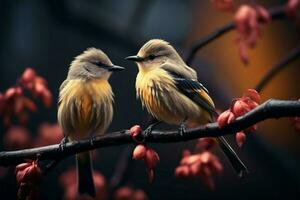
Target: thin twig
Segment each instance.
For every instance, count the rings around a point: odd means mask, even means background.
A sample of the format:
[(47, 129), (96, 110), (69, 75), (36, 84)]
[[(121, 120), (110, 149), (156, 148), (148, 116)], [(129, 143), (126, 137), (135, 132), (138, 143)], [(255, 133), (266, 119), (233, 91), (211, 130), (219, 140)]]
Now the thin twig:
[[(193, 129), (188, 130), (183, 136), (179, 131), (154, 131), (146, 136), (145, 137), (145, 142), (150, 143), (169, 143), (186, 141), (206, 137), (213, 137), (231, 134), (233, 134), (266, 119), (273, 118), (287, 117), (300, 116), (300, 101), (269, 100), (246, 114), (238, 118), (232, 123), (220, 129), (217, 123), (212, 123)], [(8, 151), (0, 152), (0, 166), (16, 165), (29, 159), (33, 160), (37, 158), (37, 154), (40, 161), (45, 160), (50, 160), (63, 159), (67, 157), (84, 151), (111, 146), (127, 144), (135, 142), (130, 135), (128, 130), (124, 130), (95, 137), (91, 139), (82, 140), (77, 142), (70, 142), (66, 144), (65, 148), (60, 148), (59, 144), (36, 148), (13, 151)]]
[[(234, 30), (235, 26), (235, 24), (234, 22), (230, 22), (223, 26), (224, 27), (219, 28), (202, 39), (200, 40), (195, 42), (191, 48), (190, 52), (189, 52), (186, 60), (186, 64), (189, 65), (191, 64), (196, 54), (201, 48), (205, 46), (219, 37), (232, 30)], [(285, 17), (285, 7), (283, 6), (279, 6), (281, 7), (277, 7), (269, 9), (270, 17), (271, 15), (272, 20), (284, 19)]]
[(286, 68), (290, 62), (294, 61), (296, 58), (300, 57), (300, 46), (299, 46), (288, 53), (280, 62), (273, 66), (270, 70), (257, 85), (256, 87), (255, 87), (258, 92), (261, 92), (262, 90), (272, 78), (282, 70)]

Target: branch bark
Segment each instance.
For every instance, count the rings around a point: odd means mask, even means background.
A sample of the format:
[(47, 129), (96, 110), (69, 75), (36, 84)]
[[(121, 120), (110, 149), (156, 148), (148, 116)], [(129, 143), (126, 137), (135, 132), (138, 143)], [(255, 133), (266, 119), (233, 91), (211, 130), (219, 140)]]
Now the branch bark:
[[(150, 134), (146, 136), (144, 135), (146, 143), (169, 143), (186, 141), (206, 137), (213, 137), (231, 134), (233, 134), (266, 119), (274, 118), (287, 117), (300, 116), (300, 101), (269, 100), (268, 100), (253, 110), (238, 118), (232, 123), (222, 128), (219, 128), (217, 123), (212, 123), (193, 129), (187, 130), (185, 134), (181, 135), (178, 131), (154, 131)], [(100, 136), (96, 136), (90, 139), (83, 140), (76, 142), (70, 142), (66, 144), (65, 148), (60, 148), (59, 144), (36, 148), (13, 151), (8, 151), (0, 152), (0, 166), (7, 166), (14, 165), (31, 160), (39, 159), (39, 161), (48, 160), (59, 160), (78, 153), (81, 152), (98, 148), (135, 143), (135, 142), (130, 135), (128, 130), (121, 131), (110, 133)]]
[[(234, 22), (230, 22), (228, 23), (222, 27), (216, 30), (200, 40), (195, 42), (191, 48), (189, 52), (186, 60), (186, 64), (189, 65), (191, 64), (196, 54), (201, 48), (205, 46), (219, 37), (232, 30), (234, 30), (235, 26), (235, 24)], [(285, 6), (281, 6), (277, 7), (269, 9), (270, 17), (271, 15), (272, 20), (284, 19), (286, 15), (285, 14)]]

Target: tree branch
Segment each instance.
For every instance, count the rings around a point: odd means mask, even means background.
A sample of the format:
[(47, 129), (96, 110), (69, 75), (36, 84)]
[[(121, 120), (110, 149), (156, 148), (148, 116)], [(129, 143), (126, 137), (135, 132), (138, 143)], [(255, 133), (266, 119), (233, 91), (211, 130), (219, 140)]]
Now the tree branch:
[(288, 53), (280, 62), (273, 66), (270, 70), (257, 85), (256, 87), (255, 87), (258, 92), (262, 92), (261, 91), (273, 77), (277, 74), (282, 70), (288, 66), (289, 66), (288, 64), (297, 58), (300, 57), (300, 46), (299, 46)]
[[(229, 23), (211, 33), (205, 37), (195, 42), (191, 48), (190, 52), (189, 52), (186, 60), (186, 64), (189, 65), (191, 64), (196, 54), (201, 48), (205, 46), (219, 37), (232, 30), (235, 28), (235, 23), (233, 22), (229, 22)], [(271, 15), (272, 20), (276, 20), (285, 18), (285, 6), (279, 6), (281, 7), (277, 7), (269, 9), (270, 17)]]
[[(145, 137), (145, 143), (169, 143), (186, 141), (206, 137), (213, 137), (231, 134), (233, 134), (266, 119), (274, 118), (287, 117), (300, 116), (300, 101), (269, 100), (242, 116), (238, 118), (232, 123), (222, 128), (219, 128), (217, 123), (212, 123), (193, 129), (188, 130), (183, 136), (177, 131), (154, 131)], [(128, 130), (120, 131), (106, 134), (101, 136), (96, 136), (90, 139), (83, 140), (76, 142), (70, 142), (66, 144), (65, 148), (60, 148), (59, 144), (36, 148), (13, 151), (8, 151), (0, 152), (0, 166), (5, 166), (16, 165), (27, 160), (33, 160), (38, 157), (39, 161), (48, 160), (56, 160), (63, 159), (67, 157), (81, 152), (98, 148), (134, 143), (135, 142), (130, 135)]]

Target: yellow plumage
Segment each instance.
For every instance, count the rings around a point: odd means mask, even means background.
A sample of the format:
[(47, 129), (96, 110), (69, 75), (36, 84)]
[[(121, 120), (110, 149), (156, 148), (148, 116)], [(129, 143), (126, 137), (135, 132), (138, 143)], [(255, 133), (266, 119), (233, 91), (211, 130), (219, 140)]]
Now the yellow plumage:
[[(89, 48), (74, 59), (70, 65), (67, 77), (60, 87), (57, 118), (60, 125), (66, 138), (72, 140), (79, 140), (87, 138), (94, 134), (104, 134), (112, 120), (113, 114), (113, 95), (111, 87), (108, 80), (113, 71), (122, 71), (124, 68), (113, 64), (105, 53), (99, 49), (93, 48)], [(78, 189), (79, 194), (86, 194), (91, 196), (95, 196), (95, 187), (93, 177), (91, 156), (89, 151), (76, 154)]]
[[(185, 64), (185, 63), (173, 47), (168, 42), (158, 39), (154, 39), (147, 42), (139, 51), (137, 55), (127, 57), (128, 60), (136, 61), (139, 68), (139, 72), (136, 81), (136, 86), (137, 96), (141, 99), (142, 105), (146, 107), (149, 113), (159, 120), (171, 124), (179, 125), (184, 123), (189, 127), (194, 127), (208, 123), (213, 121), (213, 117), (216, 113), (214, 103), (209, 95), (207, 89), (198, 81), (197, 72)], [(224, 137), (217, 138), (223, 151), (230, 161), (237, 172), (240, 175), (248, 170), (227, 142)], [(153, 124), (148, 127), (152, 128), (154, 124)]]
[(109, 125), (112, 119), (113, 115), (113, 94), (110, 85), (107, 80), (101, 79), (84, 80), (78, 79), (79, 80), (73, 79), (75, 80), (67, 80), (60, 92), (58, 114), (58, 120), (62, 127), (65, 132), (64, 134), (72, 139), (80, 139), (88, 137), (91, 133), (99, 134), (103, 134)]
[[(156, 68), (149, 70), (140, 70), (137, 76), (136, 83), (137, 96), (141, 98), (142, 105), (146, 107), (149, 113), (150, 113), (159, 120), (164, 121), (170, 124), (178, 125), (187, 120), (188, 124), (195, 124), (197, 125), (206, 123), (211, 121), (211, 115), (201, 107), (195, 103), (186, 96), (179, 92), (172, 77), (164, 70), (160, 68)], [(199, 89), (199, 95), (206, 99), (210, 104), (214, 106), (212, 99), (208, 95), (205, 91)]]

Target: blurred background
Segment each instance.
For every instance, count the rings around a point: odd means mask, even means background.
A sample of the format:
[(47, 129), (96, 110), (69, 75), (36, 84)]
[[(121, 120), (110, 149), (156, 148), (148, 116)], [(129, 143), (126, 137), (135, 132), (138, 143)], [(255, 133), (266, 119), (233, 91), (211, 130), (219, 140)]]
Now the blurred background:
[[(232, 14), (217, 12), (209, 1), (183, 0), (121, 0), (117, 1), (103, 0), (26, 0), (0, 0), (0, 91), (4, 91), (15, 83), (26, 67), (32, 67), (42, 76), (46, 78), (54, 98), (54, 103), (50, 109), (43, 108), (31, 115), (28, 126), (34, 135), (39, 124), (44, 121), (56, 123), (58, 88), (67, 75), (68, 67), (73, 58), (89, 47), (99, 48), (108, 54), (113, 63), (126, 67), (126, 71), (114, 74), (110, 79), (115, 95), (114, 118), (108, 132), (129, 128), (135, 124), (144, 124), (148, 116), (135, 96), (135, 77), (138, 71), (136, 65), (123, 59), (127, 56), (136, 54), (141, 45), (150, 39), (155, 38), (165, 39), (175, 46), (180, 54), (185, 58), (192, 43), (232, 20)], [(232, 137), (232, 144), (249, 168), (250, 174), (240, 180), (217, 149), (215, 153), (220, 156), (225, 169), (224, 173), (216, 179), (216, 190), (211, 192), (198, 180), (182, 180), (174, 178), (174, 170), (181, 158), (182, 149), (192, 149), (195, 141), (172, 144), (161, 144), (149, 145), (159, 152), (161, 161), (156, 170), (155, 180), (152, 184), (148, 183), (143, 163), (139, 161), (129, 162), (122, 184), (135, 186), (144, 190), (150, 199), (300, 199), (300, 146), (299, 133), (295, 133), (287, 118), (278, 120), (269, 120), (260, 124), (257, 134), (249, 135), (243, 149), (238, 149)], [(295, 47), (300, 44), (299, 28), (289, 21), (282, 20), (269, 23), (266, 27), (256, 49), (250, 51), (250, 64), (245, 67), (240, 60), (235, 42), (235, 31), (231, 32), (216, 40), (200, 51), (191, 66), (198, 72), (199, 78), (209, 90), (219, 109), (223, 110), (229, 106), (232, 98), (241, 96), (247, 88), (253, 88), (270, 68)], [(283, 99), (300, 98), (299, 73), (300, 75), (299, 60), (294, 62), (271, 81), (261, 93), (263, 101), (270, 98)], [(40, 194), (40, 199), (62, 199), (63, 191), (58, 182), (59, 175), (74, 164), (74, 157), (63, 161), (42, 180)], [(104, 175), (109, 181), (126, 146), (99, 149), (94, 167)], [(0, 178), (0, 191), (1, 199), (16, 199), (16, 190), (14, 169), (10, 169), (10, 173)], [(287, 2), (277, 0), (271, 1), (257, 1), (268, 8)], [(6, 134), (2, 126), (0, 136)]]

